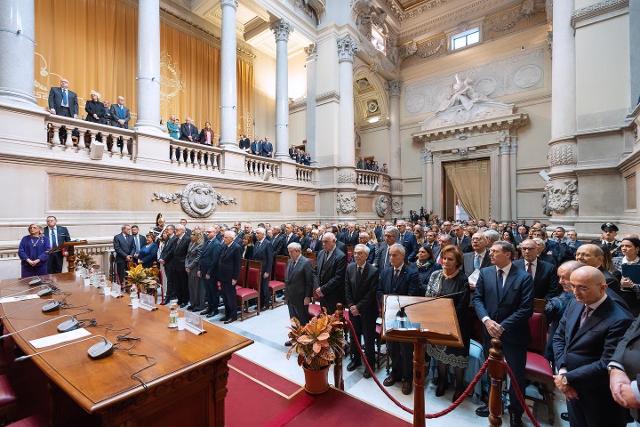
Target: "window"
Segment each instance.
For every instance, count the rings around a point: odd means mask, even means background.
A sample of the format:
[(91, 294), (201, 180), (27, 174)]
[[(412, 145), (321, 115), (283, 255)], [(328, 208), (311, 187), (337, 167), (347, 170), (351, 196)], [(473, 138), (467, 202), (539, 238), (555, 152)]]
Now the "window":
[(371, 30), (371, 42), (375, 48), (384, 54), (386, 53), (385, 41), (385, 37), (382, 33), (377, 27), (373, 26)]
[(451, 49), (456, 50), (478, 43), (480, 40), (480, 31), (479, 26), (461, 33), (456, 34), (451, 37)]
[(631, 210), (636, 210), (636, 174), (634, 173), (626, 177), (625, 176), (626, 190), (626, 209)]

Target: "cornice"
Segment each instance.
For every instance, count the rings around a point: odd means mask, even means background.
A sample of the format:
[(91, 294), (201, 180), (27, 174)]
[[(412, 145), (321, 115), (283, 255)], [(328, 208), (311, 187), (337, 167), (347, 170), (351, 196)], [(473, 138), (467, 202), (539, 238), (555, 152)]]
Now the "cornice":
[(457, 135), (464, 134), (492, 132), (513, 129), (526, 125), (529, 121), (529, 116), (525, 113), (517, 113), (508, 116), (495, 118), (445, 127), (426, 131), (417, 132), (412, 134), (413, 142), (419, 143), (422, 142), (430, 142), (445, 139)]
[(385, 0), (384, 2), (397, 20), (401, 22), (405, 20), (414, 18), (425, 12), (442, 6), (452, 1), (453, 0), (429, 0), (419, 5), (417, 5), (406, 10), (404, 10), (397, 0)]
[(316, 101), (317, 105), (320, 105), (331, 102), (339, 102), (340, 100), (340, 95), (335, 91), (327, 91), (329, 92), (322, 93), (318, 95), (317, 94)]
[(572, 14), (571, 23), (572, 27), (575, 28), (577, 24), (583, 21), (588, 20), (626, 8), (629, 6), (629, 0), (604, 0), (597, 3), (578, 9)]

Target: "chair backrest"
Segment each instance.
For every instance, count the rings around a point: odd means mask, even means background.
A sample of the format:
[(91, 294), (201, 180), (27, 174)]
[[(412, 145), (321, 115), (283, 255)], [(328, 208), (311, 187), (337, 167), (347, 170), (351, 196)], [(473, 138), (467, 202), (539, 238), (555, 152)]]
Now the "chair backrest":
[(284, 262), (286, 264), (289, 260), (289, 256), (283, 255), (277, 255), (276, 258), (276, 262)]
[(528, 347), (530, 351), (543, 355), (545, 351), (547, 338), (548, 327), (546, 318), (543, 313), (535, 312), (529, 319), (530, 341)]
[(248, 267), (251, 268), (256, 268), (261, 271), (262, 271), (262, 263), (261, 261), (253, 260), (248, 260)]
[(546, 300), (544, 299), (538, 298), (534, 298), (534, 303), (533, 301), (534, 308), (534, 312), (539, 313), (544, 313), (544, 309), (546, 304)]
[(261, 274), (261, 268), (249, 267), (247, 273), (247, 279), (245, 287), (260, 291), (261, 282), (260, 278)]
[(346, 257), (347, 263), (350, 263), (353, 258), (354, 248), (354, 246), (352, 245), (347, 245), (346, 248)]
[(317, 264), (317, 254), (314, 252), (310, 252), (312, 253), (307, 253), (306, 256), (309, 260), (311, 263), (312, 267), (314, 267), (315, 268)]
[(286, 262), (278, 261), (275, 264), (275, 274), (274, 276), (275, 280), (281, 281), (284, 282), (285, 280), (285, 275), (287, 264)]
[(236, 284), (238, 286), (244, 287), (245, 283), (246, 283), (247, 273), (247, 260), (243, 259), (241, 261), (241, 265), (240, 272), (238, 280)]

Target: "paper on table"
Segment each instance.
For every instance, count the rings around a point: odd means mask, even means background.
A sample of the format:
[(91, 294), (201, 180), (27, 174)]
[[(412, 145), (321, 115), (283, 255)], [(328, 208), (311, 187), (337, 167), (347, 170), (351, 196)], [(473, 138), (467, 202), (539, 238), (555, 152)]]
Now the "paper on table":
[(91, 335), (91, 332), (84, 328), (79, 328), (79, 329), (40, 338), (29, 341), (33, 347), (37, 349), (54, 345), (66, 342), (71, 341)]
[(25, 295), (13, 296), (8, 297), (0, 298), (0, 304), (2, 304), (21, 301), (35, 299), (39, 298), (40, 297), (36, 294), (29, 294)]

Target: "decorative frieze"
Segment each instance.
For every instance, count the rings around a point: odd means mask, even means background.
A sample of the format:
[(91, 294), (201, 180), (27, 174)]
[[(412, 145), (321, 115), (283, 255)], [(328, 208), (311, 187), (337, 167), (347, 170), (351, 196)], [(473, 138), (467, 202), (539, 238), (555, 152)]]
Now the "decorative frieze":
[(550, 147), (547, 155), (548, 163), (550, 167), (560, 166), (575, 165), (577, 162), (577, 148), (575, 143), (565, 142), (563, 143), (556, 143)]
[(629, 7), (629, 0), (604, 0), (576, 10), (573, 14), (571, 20), (571, 25), (575, 28), (577, 23), (587, 20), (625, 8)]
[(357, 196), (355, 192), (351, 192), (347, 193), (343, 192), (336, 194), (336, 212), (339, 214), (351, 214), (357, 212)]
[(397, 80), (392, 80), (388, 82), (388, 88), (390, 97), (391, 96), (400, 96), (401, 92), (401, 82)]
[(226, 197), (221, 194), (216, 192), (210, 184), (201, 182), (192, 182), (186, 186), (182, 192), (170, 193), (154, 192), (152, 200), (158, 200), (167, 203), (179, 203), (186, 214), (193, 218), (206, 218), (212, 215), (215, 211), (217, 205), (222, 204), (226, 205), (233, 204), (237, 204), (237, 199)]

